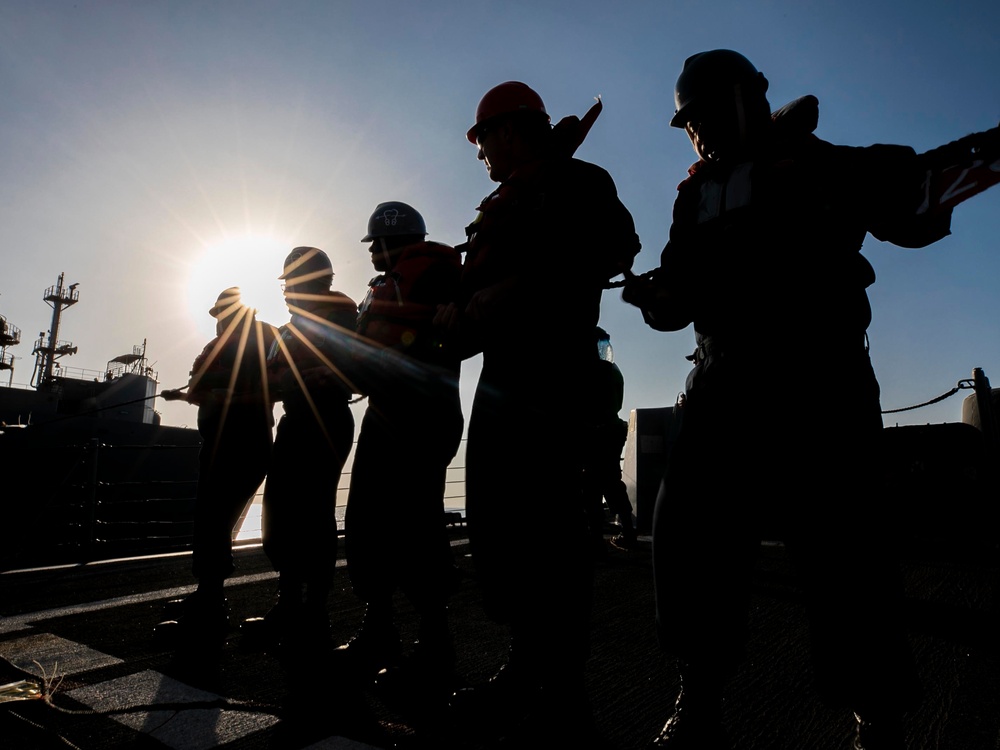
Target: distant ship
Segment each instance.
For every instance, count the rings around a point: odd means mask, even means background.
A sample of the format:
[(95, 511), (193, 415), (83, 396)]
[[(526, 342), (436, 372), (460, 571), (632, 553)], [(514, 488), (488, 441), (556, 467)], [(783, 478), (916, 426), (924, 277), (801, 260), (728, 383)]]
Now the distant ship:
[(52, 308), (51, 328), (33, 343), (35, 362), (30, 386), (13, 386), (14, 355), (8, 350), (21, 343), (20, 330), (0, 315), (0, 380), (9, 371), (8, 383), (0, 386), (0, 460), (5, 468), (0, 493), (4, 521), (0, 526), (0, 570), (103, 559), (124, 555), (188, 548), (191, 539), (201, 437), (196, 429), (161, 425), (155, 406), (158, 378), (146, 359), (145, 342), (127, 354), (113, 357), (101, 371), (64, 367), (61, 360), (77, 353), (77, 347), (59, 338), (63, 312), (79, 301), (78, 284), (65, 285), (60, 273), (57, 284), (45, 290), (43, 298)]

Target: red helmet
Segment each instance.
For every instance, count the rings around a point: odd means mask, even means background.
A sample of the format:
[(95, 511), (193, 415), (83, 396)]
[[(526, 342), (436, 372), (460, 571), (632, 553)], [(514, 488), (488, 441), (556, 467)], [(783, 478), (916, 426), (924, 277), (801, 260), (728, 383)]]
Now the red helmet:
[(477, 142), (477, 135), (480, 128), (485, 122), (499, 116), (516, 112), (535, 112), (544, 116), (548, 122), (550, 120), (541, 97), (535, 91), (525, 84), (517, 81), (508, 81), (492, 88), (482, 97), (477, 108), (475, 124), (467, 131), (467, 139), (475, 146)]

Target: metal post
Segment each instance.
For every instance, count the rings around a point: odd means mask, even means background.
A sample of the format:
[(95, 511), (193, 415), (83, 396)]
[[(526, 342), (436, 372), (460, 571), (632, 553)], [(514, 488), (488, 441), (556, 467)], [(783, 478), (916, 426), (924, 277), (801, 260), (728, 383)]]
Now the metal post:
[(997, 417), (993, 407), (993, 397), (991, 385), (982, 368), (974, 368), (973, 373), (974, 389), (976, 396), (981, 428), (986, 438), (987, 444), (994, 453), (1000, 452), (1000, 429), (998, 429)]
[(88, 442), (88, 450), (90, 462), (88, 479), (85, 488), (85, 520), (84, 527), (85, 533), (83, 555), (85, 562), (93, 558), (93, 549), (96, 539), (97, 508), (98, 502), (97, 496), (99, 469), (100, 440), (92, 437)]

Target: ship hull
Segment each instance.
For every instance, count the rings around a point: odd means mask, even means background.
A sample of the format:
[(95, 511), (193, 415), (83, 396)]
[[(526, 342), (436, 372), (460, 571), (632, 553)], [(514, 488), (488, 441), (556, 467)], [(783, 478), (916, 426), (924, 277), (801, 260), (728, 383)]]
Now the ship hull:
[(92, 416), (45, 422), (0, 433), (0, 455), (8, 469), (16, 472), (17, 492), (9, 482), (3, 495), (5, 522), (0, 529), (0, 570), (112, 558), (120, 556), (189, 548), (191, 543), (201, 438), (194, 429), (98, 418)]

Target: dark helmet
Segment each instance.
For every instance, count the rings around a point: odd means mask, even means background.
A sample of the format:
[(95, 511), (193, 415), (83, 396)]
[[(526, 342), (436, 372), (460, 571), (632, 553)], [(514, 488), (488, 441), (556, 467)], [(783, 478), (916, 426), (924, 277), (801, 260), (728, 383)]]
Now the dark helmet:
[(370, 242), (378, 237), (397, 236), (426, 236), (427, 232), (423, 217), (412, 207), (402, 202), (390, 201), (379, 204), (369, 219), (367, 235), (360, 240), (364, 242)]
[(209, 315), (220, 320), (229, 316), (238, 310), (242, 307), (241, 292), (239, 287), (230, 287), (220, 293), (215, 304), (209, 311)]
[(500, 116), (517, 112), (533, 112), (544, 117), (546, 122), (551, 121), (539, 94), (522, 82), (514, 81), (509, 81), (497, 85), (484, 94), (477, 107), (475, 123), (467, 132), (467, 139), (476, 146), (479, 131), (483, 124), (492, 119)]
[(332, 264), (326, 253), (318, 248), (301, 246), (294, 248), (285, 259), (283, 266), (283, 272), (278, 278), (284, 280), (288, 283), (300, 284), (334, 275)]
[(675, 85), (675, 113), (670, 122), (672, 127), (684, 128), (694, 110), (700, 104), (732, 95), (734, 86), (750, 84), (742, 93), (765, 93), (767, 89), (767, 80), (746, 57), (732, 50), (718, 49), (695, 54), (687, 58)]

